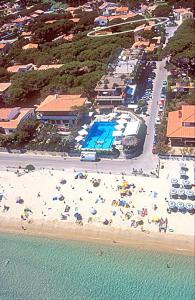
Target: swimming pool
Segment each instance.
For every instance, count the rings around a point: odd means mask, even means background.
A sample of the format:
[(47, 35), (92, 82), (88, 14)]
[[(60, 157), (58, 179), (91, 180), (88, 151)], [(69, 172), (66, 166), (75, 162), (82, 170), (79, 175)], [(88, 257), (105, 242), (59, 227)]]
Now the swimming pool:
[(112, 136), (113, 131), (115, 131), (115, 125), (117, 125), (117, 122), (111, 121), (113, 122), (95, 122), (92, 126), (86, 138), (82, 148), (86, 149), (103, 150), (111, 150), (112, 148), (113, 143), (115, 139), (116, 138)]

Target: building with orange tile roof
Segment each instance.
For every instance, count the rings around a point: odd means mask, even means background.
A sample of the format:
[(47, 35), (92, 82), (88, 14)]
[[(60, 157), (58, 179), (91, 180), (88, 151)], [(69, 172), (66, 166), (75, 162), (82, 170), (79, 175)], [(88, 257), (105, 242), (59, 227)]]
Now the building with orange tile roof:
[(195, 146), (195, 105), (182, 105), (182, 109), (181, 110), (169, 112), (168, 116), (167, 131), (166, 135), (169, 139), (171, 143), (172, 146)]
[(36, 69), (35, 65), (31, 64), (26, 64), (28, 65), (17, 65), (11, 66), (7, 68), (7, 71), (11, 73), (25, 72), (29, 71), (34, 70)]
[(30, 15), (31, 18), (35, 18), (39, 17), (39, 14), (34, 13)]
[(9, 134), (13, 132), (14, 132), (21, 123), (33, 117), (34, 115), (34, 109), (32, 108), (25, 108), (15, 107), (13, 108), (0, 108), (0, 132), (4, 134)]
[(37, 118), (44, 122), (55, 125), (65, 130), (76, 124), (76, 123), (81, 116), (80, 112), (79, 111), (79, 107), (81, 107), (85, 105), (87, 99), (83, 97), (80, 95), (50, 95), (46, 97), (46, 99), (36, 108)]
[(77, 23), (80, 21), (80, 18), (74, 18), (70, 19), (72, 22)]
[(27, 32), (25, 32), (25, 31), (21, 33), (21, 36), (24, 37), (30, 37), (32, 33), (31, 31)]
[(95, 18), (94, 23), (100, 26), (107, 26), (108, 24), (108, 17), (104, 16), (99, 16)]
[(56, 22), (58, 20), (48, 20), (50, 21), (46, 21), (45, 24), (52, 24)]
[(129, 10), (129, 8), (127, 7), (117, 7), (115, 11), (116, 12), (116, 16), (117, 15), (127, 14)]
[(11, 83), (0, 83), (0, 96), (2, 92), (3, 94), (11, 85)]
[(35, 11), (34, 12), (34, 13), (39, 14), (43, 14), (45, 12), (42, 10), (37, 10)]
[(108, 20), (111, 21), (115, 19), (121, 18), (119, 19), (125, 20), (129, 18), (131, 18), (137, 15), (137, 14), (133, 12), (129, 12), (126, 14), (120, 14), (116, 15), (108, 16)]
[(176, 20), (180, 21), (181, 24), (184, 20), (188, 19), (192, 19), (193, 17), (193, 12), (189, 9), (191, 8), (179, 8), (177, 9), (173, 9), (173, 13), (176, 19)]
[(0, 43), (0, 54), (6, 55), (4, 54), (8, 53), (9, 49), (10, 49), (10, 45), (7, 43)]
[(37, 49), (39, 45), (37, 44), (30, 43), (22, 47), (23, 50), (36, 49)]

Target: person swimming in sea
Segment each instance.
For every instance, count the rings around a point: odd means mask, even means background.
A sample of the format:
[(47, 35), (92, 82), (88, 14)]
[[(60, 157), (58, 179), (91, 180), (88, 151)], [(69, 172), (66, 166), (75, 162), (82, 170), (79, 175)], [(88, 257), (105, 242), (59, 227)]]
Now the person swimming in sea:
[(167, 268), (171, 268), (172, 267), (168, 264), (167, 263)]

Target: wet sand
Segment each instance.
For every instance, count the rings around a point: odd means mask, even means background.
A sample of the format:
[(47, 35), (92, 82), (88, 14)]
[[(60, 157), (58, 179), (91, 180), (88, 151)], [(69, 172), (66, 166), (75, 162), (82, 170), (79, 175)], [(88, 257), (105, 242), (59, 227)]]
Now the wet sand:
[(181, 255), (194, 256), (194, 237), (190, 236), (166, 233), (144, 232), (135, 231), (132, 229), (126, 230), (121, 228), (121, 230), (109, 227), (100, 227), (93, 225), (80, 225), (68, 223), (64, 224), (60, 222), (46, 222), (26, 223), (22, 229), (23, 224), (20, 221), (8, 220), (1, 216), (0, 221), (0, 232), (2, 233), (18, 235), (42, 237), (52, 239), (76, 240), (109, 245), (113, 244), (113, 247), (118, 246), (122, 246), (135, 248), (143, 250), (150, 250), (159, 252), (176, 253)]

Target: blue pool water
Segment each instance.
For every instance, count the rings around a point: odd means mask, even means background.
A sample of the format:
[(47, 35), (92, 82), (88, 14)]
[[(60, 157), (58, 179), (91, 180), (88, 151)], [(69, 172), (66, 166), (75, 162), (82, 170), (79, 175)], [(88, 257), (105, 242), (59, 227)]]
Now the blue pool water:
[(115, 138), (115, 137), (112, 136), (113, 131), (115, 131), (115, 125), (117, 125), (117, 122), (113, 122), (95, 122), (92, 126), (88, 134), (84, 143), (83, 148), (88, 149), (95, 149), (111, 150), (113, 142), (114, 142)]

